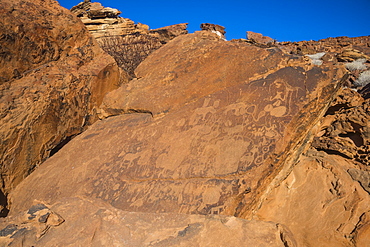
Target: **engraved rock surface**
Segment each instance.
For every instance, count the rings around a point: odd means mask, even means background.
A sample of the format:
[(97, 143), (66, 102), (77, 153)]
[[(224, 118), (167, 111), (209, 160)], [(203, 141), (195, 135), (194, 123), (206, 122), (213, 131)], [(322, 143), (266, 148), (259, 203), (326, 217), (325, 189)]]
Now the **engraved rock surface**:
[[(65, 56), (74, 58), (75, 63), (62, 62), (59, 58), (40, 67), (36, 62), (21, 64), (18, 70), (5, 72), (2, 87), (27, 84), (25, 89), (3, 94), (4, 102), (30, 102), (30, 92), (37, 94), (39, 89), (44, 94), (32, 102), (45, 102), (51, 97), (54, 108), (46, 109), (41, 121), (36, 118), (32, 127), (18, 127), (25, 132), (15, 141), (6, 143), (5, 147), (30, 139), (34, 142), (47, 136), (48, 143), (37, 148), (49, 150), (60, 133), (71, 126), (67, 120), (54, 121), (70, 114), (76, 117), (77, 126), (85, 126), (86, 116), (93, 115), (97, 105), (101, 119), (68, 143), (40, 166), (10, 193), (10, 216), (0, 221), (0, 243), (4, 245), (54, 246), (112, 246), (116, 245), (139, 246), (307, 246), (367, 246), (370, 232), (369, 189), (369, 100), (361, 89), (350, 88), (357, 72), (348, 75), (343, 63), (362, 55), (369, 56), (369, 37), (328, 39), (316, 42), (276, 43), (269, 45), (246, 41), (228, 42), (211, 30), (178, 36), (148, 56), (135, 71), (137, 77), (105, 95), (118, 74), (106, 68), (104, 56), (91, 38), (83, 36), (87, 45)], [(92, 12), (97, 19), (116, 18), (117, 11), (103, 10), (96, 4), (97, 12)], [(29, 119), (23, 108), (9, 107), (3, 102), (2, 107), (25, 119)], [(74, 93), (84, 91), (90, 98), (63, 101), (69, 95), (66, 90)], [(325, 52), (318, 65), (301, 55)], [(43, 105), (34, 105), (33, 111), (38, 117), (43, 111)], [(20, 146), (10, 152), (29, 152), (30, 146)], [(73, 80), (58, 82), (59, 75), (72, 75)], [(37, 83), (58, 89), (49, 94)], [(82, 80), (89, 85), (71, 87)], [(97, 84), (89, 80), (90, 76), (101, 81)], [(71, 113), (82, 107), (83, 113)], [(12, 121), (17, 127), (24, 121)], [(21, 95), (14, 100), (7, 95)], [(184, 31), (183, 26), (178, 26), (179, 34)], [(61, 103), (77, 102), (75, 106)], [(47, 54), (45, 61), (54, 59)], [(95, 56), (101, 61), (93, 63)], [(9, 123), (5, 128), (14, 129)]]
[(319, 243), (324, 246), (366, 246), (369, 240), (368, 235), (370, 228), (369, 207), (370, 199), (369, 194), (370, 170), (369, 166), (370, 162), (369, 129), (370, 112), (368, 106), (370, 99), (365, 99), (357, 92), (349, 88), (342, 88), (338, 92), (327, 111), (320, 120), (312, 133), (314, 137), (309, 151), (301, 155), (292, 170), (280, 183), (273, 186), (260, 202), (259, 207), (254, 213), (252, 218), (261, 220), (278, 222), (289, 227), (298, 243), (303, 243), (308, 246), (315, 246)]
[[(102, 109), (107, 112), (106, 115), (110, 115), (109, 111), (120, 112), (127, 112), (133, 110), (149, 111), (156, 115), (181, 107), (190, 102), (226, 87), (248, 83), (259, 78), (263, 78), (282, 67), (288, 67), (298, 63), (304, 64), (300, 58), (291, 56), (285, 55), (278, 48), (264, 49), (248, 44), (222, 41), (217, 34), (207, 31), (202, 31), (191, 34), (180, 36), (153, 53), (139, 65), (135, 72), (138, 78), (109, 94), (103, 102)], [(296, 72), (304, 77), (302, 73)]]
[[(19, 183), (62, 144), (80, 132), (95, 119), (95, 107), (100, 104), (105, 93), (117, 87), (119, 73), (117, 65), (113, 59), (102, 51), (81, 22), (67, 10), (61, 7), (54, 1), (11, 1), (5, 0), (0, 2), (1, 19), (0, 24), (0, 45), (1, 49), (0, 66), (0, 161), (1, 187), (5, 195)], [(6, 204), (5, 200), (1, 199), (1, 203)]]
[[(341, 70), (333, 67), (313, 67), (299, 60), (285, 67), (289, 58), (275, 49), (269, 50), (252, 46), (219, 41), (218, 36), (209, 32), (201, 32), (191, 35), (179, 36), (152, 54), (136, 70), (142, 79), (131, 81), (132, 92), (127, 96), (127, 108), (135, 112), (146, 110), (152, 113), (138, 113), (108, 118), (95, 124), (82, 134), (74, 139), (22, 183), (12, 195), (12, 209), (16, 212), (30, 206), (32, 197), (52, 204), (64, 197), (81, 195), (102, 199), (120, 209), (141, 212), (168, 212), (202, 214), (222, 214), (246, 217), (273, 177), (306, 146), (305, 134), (325, 111), (340, 82)], [(237, 67), (234, 71), (228, 63), (224, 63), (224, 56), (218, 56), (218, 49), (234, 57)], [(256, 61), (255, 56), (261, 59), (268, 57), (273, 58), (261, 68), (258, 64), (251, 66)], [(166, 92), (163, 79), (173, 74), (179, 75), (168, 82)], [(27, 195), (21, 194), (31, 183), (34, 189)], [(178, 50), (185, 46), (185, 51), (198, 51), (197, 56)], [(169, 61), (175, 61), (178, 70), (174, 70)], [(193, 77), (202, 73), (204, 77)], [(199, 51), (207, 51), (200, 55)]]

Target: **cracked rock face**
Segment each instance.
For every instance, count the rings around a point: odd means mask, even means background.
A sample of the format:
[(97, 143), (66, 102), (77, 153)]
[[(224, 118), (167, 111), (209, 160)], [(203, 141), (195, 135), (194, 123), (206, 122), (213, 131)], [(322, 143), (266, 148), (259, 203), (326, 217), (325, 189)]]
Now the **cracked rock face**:
[[(5, 0), (0, 3), (1, 20), (0, 31), (0, 75), (0, 167), (2, 192), (6, 195), (52, 153), (56, 151), (56, 147), (82, 131), (88, 124), (94, 121), (95, 110), (96, 106), (101, 104), (102, 97), (108, 91), (116, 88), (119, 74), (115, 61), (101, 50), (80, 21), (68, 11), (60, 6), (54, 1), (9, 1)], [(3, 206), (7, 199), (1, 199)]]
[[(102, 118), (72, 140), (40, 166), (10, 193), (10, 216), (0, 222), (0, 243), (7, 245), (23, 244), (41, 246), (63, 245), (84, 246), (94, 245), (103, 246), (125, 245), (132, 246), (208, 246), (223, 245), (300, 246), (363, 246), (368, 243), (370, 230), (369, 199), (369, 100), (366, 95), (367, 86), (358, 90), (346, 88), (358, 71), (349, 76), (342, 61), (350, 61), (350, 57), (368, 54), (368, 38), (339, 38), (316, 42), (263, 45), (251, 42), (226, 42), (211, 30), (178, 36), (148, 56), (135, 71), (136, 78), (107, 94), (118, 76), (114, 62), (98, 48), (80, 22), (52, 2), (48, 2), (41, 8), (26, 1), (1, 2), (3, 13), (16, 15), (22, 3), (46, 13), (48, 7), (57, 9), (61, 20), (65, 16), (62, 28), (69, 28), (65, 39), (51, 38), (49, 47), (61, 47), (55, 57), (46, 52), (36, 53), (23, 63), (16, 59), (3, 59), (18, 70), (4, 71), (1, 100), (2, 119), (5, 132), (3, 167), (9, 167), (1, 172), (6, 181), (21, 181), (22, 176), (12, 177), (8, 174), (28, 174), (21, 165), (35, 155), (36, 165), (63, 140), (81, 131), (96, 110)], [(1, 42), (11, 46), (15, 27), (10, 26)], [(24, 32), (28, 40), (49, 40), (38, 37), (50, 29), (44, 28), (44, 32)], [(325, 52), (316, 64), (301, 55)], [(158, 32), (172, 37), (183, 33), (184, 24), (169, 32)], [(19, 42), (15, 48), (26, 50), (33, 42)], [(113, 18), (104, 12), (91, 12), (98, 18)], [(11, 169), (19, 169), (24, 173), (10, 173)], [(52, 33), (64, 33), (56, 27)]]
[(71, 8), (71, 12), (80, 18), (90, 32), (94, 38), (99, 38), (107, 36), (121, 35), (125, 35), (133, 33), (148, 33), (149, 26), (140, 23), (136, 24), (131, 20), (127, 18), (120, 17), (121, 12), (116, 9), (108, 7), (103, 7), (100, 3), (96, 2), (93, 3), (89, 2), (82, 2), (75, 6)]
[[(251, 219), (269, 194), (287, 177), (302, 154), (308, 148), (313, 135), (311, 131), (328, 109), (339, 88), (344, 84), (347, 77), (342, 78), (344, 70), (326, 61), (318, 68), (300, 57), (285, 54), (275, 47), (261, 48), (245, 43), (224, 42), (211, 32), (198, 32), (194, 34), (179, 36), (150, 55), (137, 69), (138, 78), (107, 95), (101, 108), (107, 112), (112, 109), (117, 113), (130, 113), (105, 119), (91, 126), (87, 131), (75, 138), (28, 177), (12, 194), (12, 213), (20, 212), (32, 206), (32, 200), (36, 199), (52, 205), (67, 197), (81, 196), (104, 201), (118, 209), (127, 211), (153, 213), (220, 214)], [(32, 185), (34, 189), (25, 195), (24, 190)]]
[[(30, 214), (21, 214), (17, 217), (13, 217), (4, 222), (0, 223), (0, 244), (4, 245), (41, 246), (128, 246), (132, 247), (141, 246), (154, 246), (158, 247), (179, 246), (262, 246), (284, 247), (284, 243), (295, 243), (288, 230), (283, 226), (270, 222), (250, 221), (234, 217), (222, 216), (212, 216), (190, 215), (171, 213), (157, 214), (130, 212), (120, 210), (98, 200), (92, 200), (77, 198), (65, 198), (64, 202), (60, 202), (47, 209), (43, 209), (42, 213), (50, 215), (46, 223), (39, 222), (38, 218), (20, 224), (22, 216)], [(64, 217), (64, 222), (50, 220), (56, 217), (56, 212)], [(8, 223), (18, 223), (18, 226)], [(46, 231), (44, 226), (50, 226)], [(21, 235), (19, 228), (23, 229)], [(33, 205), (31, 209), (37, 206)]]
[(370, 165), (370, 159), (369, 155), (370, 151), (370, 121), (369, 117), (370, 113), (370, 100), (362, 98), (358, 93), (346, 87), (345, 89), (341, 90), (337, 97), (322, 120), (325, 125), (322, 126), (322, 129), (315, 138), (312, 144), (314, 148), (330, 153), (334, 153), (366, 165)]

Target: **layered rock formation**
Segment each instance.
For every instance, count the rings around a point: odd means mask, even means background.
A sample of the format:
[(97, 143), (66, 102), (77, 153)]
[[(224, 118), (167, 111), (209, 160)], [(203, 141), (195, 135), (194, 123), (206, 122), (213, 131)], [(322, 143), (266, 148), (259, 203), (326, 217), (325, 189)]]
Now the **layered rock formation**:
[(127, 18), (120, 17), (121, 11), (113, 8), (107, 7), (103, 7), (100, 3), (96, 2), (92, 3), (89, 1), (84, 1), (75, 6), (71, 10), (71, 12), (78, 16), (81, 20), (86, 26), (93, 36), (93, 37), (98, 38), (106, 36), (123, 35), (134, 33), (147, 33), (149, 28), (148, 26), (140, 23), (136, 24), (131, 20)]
[[(136, 70), (137, 78), (105, 96), (101, 110), (101, 117), (111, 117), (94, 125), (69, 143), (21, 184), (12, 195), (12, 207), (14, 213), (21, 212), (32, 206), (33, 198), (49, 204), (57, 204), (67, 197), (86, 197), (90, 200), (102, 200), (120, 210), (151, 213), (221, 214), (243, 218), (271, 221), (288, 226), (284, 231), (293, 233), (288, 241), (282, 236), (281, 243), (314, 245), (317, 240), (311, 236), (320, 232), (324, 235), (319, 240), (328, 246), (349, 245), (355, 241), (362, 242), (366, 233), (366, 227), (356, 230), (361, 217), (367, 210), (367, 193), (353, 177), (361, 177), (362, 170), (348, 160), (310, 149), (310, 145), (325, 132), (323, 117), (334, 109), (330, 107), (340, 88), (349, 81), (344, 66), (339, 66), (330, 61), (324, 61), (322, 66), (315, 66), (302, 56), (288, 55), (277, 47), (261, 48), (245, 43), (225, 42), (215, 33), (205, 31), (178, 37), (150, 55)], [(343, 209), (352, 213), (328, 224), (325, 220)], [(321, 207), (328, 216), (322, 220), (318, 215), (304, 214), (301, 210), (317, 210)], [(317, 204), (306, 202), (300, 206), (294, 206), (305, 193)], [(22, 192), (32, 184), (35, 189), (26, 195)], [(283, 198), (296, 191), (297, 196), (288, 201)], [(329, 168), (337, 161), (342, 167)], [(324, 194), (317, 193), (317, 189), (328, 190)], [(347, 169), (356, 169), (360, 172), (348, 172)], [(347, 184), (344, 190), (339, 189), (341, 184)], [(316, 230), (309, 227), (312, 221), (312, 226), (318, 226)], [(112, 117), (124, 113), (132, 114)], [(331, 174), (325, 174), (327, 168)]]
[(176, 37), (183, 34), (187, 34), (187, 23), (171, 25), (169, 26), (150, 30), (148, 25), (140, 23), (135, 24), (135, 22), (127, 18), (120, 17), (121, 11), (113, 8), (103, 6), (97, 2), (92, 3), (89, 1), (84, 1), (71, 8), (71, 12), (80, 18), (95, 39), (114, 36), (123, 36), (133, 34), (146, 34), (156, 38), (163, 44)]
[[(225, 41), (220, 33), (224, 30), (218, 25), (204, 24), (201, 31), (191, 34), (184, 34), (185, 24), (176, 27), (173, 33), (161, 30), (151, 35), (162, 35), (164, 45), (149, 55), (135, 70), (135, 78), (108, 93), (114, 86), (106, 80), (117, 83), (118, 72), (111, 58), (101, 52), (84, 28), (70, 30), (74, 37), (78, 34), (84, 37), (67, 44), (71, 46), (55, 60), (32, 65), (33, 71), (12, 74), (8, 71), (2, 85), (8, 85), (2, 96), (13, 95), (12, 87), (23, 88), (15, 102), (30, 101), (28, 90), (43, 92), (25, 117), (14, 102), (4, 120), (14, 116), (4, 130), (23, 129), (17, 143), (28, 142), (27, 146), (2, 145), (7, 152), (19, 150), (30, 155), (30, 145), (38, 142), (40, 136), (50, 138), (38, 150), (39, 155), (44, 155), (52, 140), (61, 140), (60, 133), (70, 128), (78, 133), (86, 124), (81, 120), (96, 113), (101, 119), (68, 143), (19, 184), (10, 194), (10, 216), (0, 221), (0, 244), (7, 245), (54, 246), (124, 245), (133, 246), (227, 246), (365, 246), (369, 242), (370, 224), (369, 216), (370, 174), (369, 162), (370, 128), (368, 87), (355, 84), (360, 74), (369, 67), (369, 37), (329, 39), (317, 42), (279, 43), (266, 43), (254, 40)], [(346, 69), (346, 64), (359, 58), (364, 59), (357, 70)], [(46, 6), (56, 8), (70, 20), (76, 20), (50, 1)], [(99, 9), (95, 14), (105, 18), (111, 18), (110, 14)], [(7, 13), (17, 13), (14, 1), (3, 6), (14, 6)], [(79, 99), (81, 91), (91, 97)], [(84, 49), (79, 46), (80, 42), (87, 42)], [(70, 81), (58, 80), (66, 77), (75, 79)], [(72, 128), (72, 120), (79, 128)], [(27, 121), (18, 120), (18, 115)]]
[(280, 44), (282, 49), (286, 50), (292, 54), (297, 54), (302, 55), (319, 53), (320, 52), (325, 52), (333, 55), (331, 56), (327, 56), (327, 60), (331, 60), (337, 62), (350, 62), (356, 60), (360, 58), (364, 58), (369, 61), (370, 49), (370, 36), (365, 36), (363, 37), (352, 38), (344, 37), (329, 38), (316, 41), (287, 42), (278, 43)]
[(251, 43), (255, 43), (267, 45), (272, 45), (277, 42), (273, 39), (267, 36), (261, 35), (263, 34), (253, 32), (251, 31), (247, 31), (247, 40), (253, 42)]
[[(105, 93), (118, 87), (119, 70), (113, 58), (102, 51), (81, 22), (67, 10), (61, 7), (54, 1), (9, 1), (5, 0), (0, 3), (1, 22), (0, 29), (0, 123), (0, 162), (1, 184), (2, 193), (7, 194), (51, 154), (56, 152), (60, 146), (82, 131), (87, 125), (96, 119), (95, 109), (100, 104)], [(6, 206), (6, 198), (1, 196), (1, 205)]]
[(126, 18), (120, 17), (121, 11), (108, 7), (103, 7), (99, 2), (92, 3), (89, 1), (84, 1), (71, 8), (71, 12), (81, 19), (94, 38), (96, 38), (102, 49), (114, 58), (119, 66), (127, 75), (121, 76), (124, 83), (128, 79), (136, 78), (134, 71), (139, 64), (153, 51), (157, 49), (179, 35), (187, 34), (187, 23), (177, 24), (155, 29), (149, 31), (149, 26), (140, 23), (136, 24), (131, 20)]

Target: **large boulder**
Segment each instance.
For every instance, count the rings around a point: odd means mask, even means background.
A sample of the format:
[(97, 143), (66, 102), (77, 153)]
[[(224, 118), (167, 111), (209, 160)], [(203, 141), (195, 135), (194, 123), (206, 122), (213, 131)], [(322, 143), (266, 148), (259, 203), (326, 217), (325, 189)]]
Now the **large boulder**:
[(242, 84), (246, 84), (253, 80), (265, 77), (278, 69), (298, 59), (297, 57), (283, 55), (282, 51), (275, 48), (263, 49), (247, 44), (225, 42), (215, 33), (208, 31), (203, 31), (180, 36), (153, 53), (139, 65), (135, 72), (138, 78), (119, 88), (106, 96), (101, 108), (104, 117), (118, 112), (143, 111), (150, 112), (155, 115), (182, 107), (187, 103), (195, 100), (224, 88)]
[[(89, 124), (96, 120), (95, 109), (101, 103), (105, 93), (118, 87), (119, 70), (113, 58), (103, 52), (80, 21), (67, 10), (59, 6), (57, 2), (51, 0), (39, 1), (31, 1), (5, 0), (0, 2), (0, 75), (0, 168), (2, 193), (7, 194), (49, 156), (54, 153), (66, 142), (79, 133)], [(2, 199), (2, 204), (6, 205), (6, 199)]]
[[(158, 213), (163, 212), (207, 214), (222, 214), (246, 217), (255, 209), (263, 195), (280, 171), (289, 171), (300, 153), (307, 148), (310, 130), (327, 109), (333, 96), (343, 82), (341, 78), (343, 71), (327, 64), (320, 67), (312, 65), (297, 57), (285, 55), (277, 48), (263, 49), (248, 44), (224, 42), (217, 35), (210, 32), (200, 32), (195, 34), (179, 36), (152, 54), (136, 69), (140, 79), (134, 80), (106, 96), (105, 103), (111, 95), (115, 95), (116, 110), (124, 112), (148, 112), (111, 117), (95, 124), (73, 140), (41, 166), (12, 193), (12, 209), (15, 213), (27, 209), (35, 198), (52, 204), (68, 196), (85, 196), (102, 199), (114, 206), (123, 210)], [(35, 189), (25, 194), (26, 188), (31, 186)]]
[[(106, 95), (99, 109), (101, 120), (92, 125), (83, 133), (76, 137), (40, 166), (11, 192), (11, 218), (3, 224), (1, 233), (5, 242), (30, 240), (29, 244), (52, 245), (60, 239), (64, 245), (109, 245), (120, 244), (169, 246), (174, 245), (236, 245), (248, 243), (251, 235), (261, 240), (261, 246), (346, 246), (367, 244), (369, 230), (369, 167), (367, 163), (369, 119), (368, 102), (353, 89), (342, 89), (352, 81), (342, 63), (338, 63), (334, 47), (328, 56), (315, 56), (315, 62), (299, 53), (300, 44), (282, 44), (264, 45), (246, 41), (227, 42), (211, 30), (178, 36), (151, 54), (135, 71), (137, 78)], [(320, 52), (323, 47), (313, 42), (307, 42), (312, 52)], [(357, 39), (355, 49), (367, 55), (367, 47), (361, 48), (361, 39)], [(242, 229), (250, 229), (250, 235), (245, 235)], [(77, 238), (69, 232), (78, 232), (81, 237)], [(337, 47), (345, 41), (338, 39)], [(348, 149), (341, 148), (346, 142)]]

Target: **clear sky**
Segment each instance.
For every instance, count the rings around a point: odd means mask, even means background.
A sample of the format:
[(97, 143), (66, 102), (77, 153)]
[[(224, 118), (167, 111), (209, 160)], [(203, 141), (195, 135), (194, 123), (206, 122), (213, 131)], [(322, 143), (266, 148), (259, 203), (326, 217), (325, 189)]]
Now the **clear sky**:
[[(95, 1), (91, 2), (100, 2), (103, 6), (117, 8), (122, 12), (121, 16), (147, 25), (152, 29), (180, 23), (189, 23), (187, 30), (191, 33), (199, 29), (200, 23), (212, 23), (221, 25), (225, 27), (227, 40), (245, 38), (247, 31), (258, 32), (280, 41), (318, 40), (329, 37), (347, 36), (352, 37), (370, 35), (370, 0), (312, 0), (308, 1), (290, 0), (281, 1), (265, 0), (225, 0), (221, 1), (215, 0), (189, 0), (185, 1), (167, 0), (103, 0)], [(58, 0), (62, 6), (69, 9), (80, 2), (79, 0)]]

